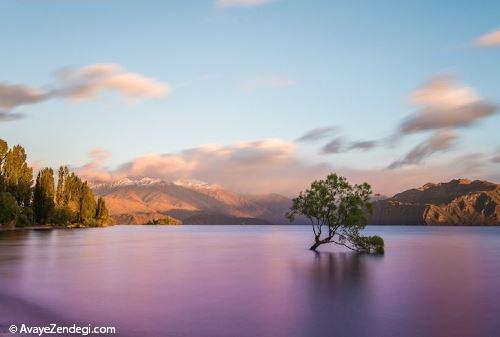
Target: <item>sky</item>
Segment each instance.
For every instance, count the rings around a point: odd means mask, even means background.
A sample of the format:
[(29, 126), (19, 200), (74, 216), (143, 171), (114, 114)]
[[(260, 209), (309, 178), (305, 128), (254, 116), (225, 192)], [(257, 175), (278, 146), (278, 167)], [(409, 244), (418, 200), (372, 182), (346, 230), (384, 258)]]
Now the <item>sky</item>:
[(23, 144), (34, 167), (68, 165), (89, 180), (110, 181), (126, 177), (148, 176), (173, 181), (180, 179), (198, 180), (219, 184), (241, 193), (278, 193), (292, 195), (330, 172), (337, 172), (357, 183), (368, 181), (376, 192), (389, 195), (404, 189), (457, 178), (500, 180), (500, 116), (500, 1), (393, 1), (213, 0), (179, 1), (70, 0), (0, 1), (0, 29), (2, 36), (0, 59), (0, 137), (12, 145)]

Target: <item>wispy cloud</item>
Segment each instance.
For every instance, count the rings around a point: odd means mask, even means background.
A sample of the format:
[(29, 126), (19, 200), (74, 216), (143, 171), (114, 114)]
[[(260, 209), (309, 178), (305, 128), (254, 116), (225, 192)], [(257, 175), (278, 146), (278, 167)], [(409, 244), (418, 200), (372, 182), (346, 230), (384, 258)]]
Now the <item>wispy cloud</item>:
[(497, 106), (481, 99), (471, 87), (464, 86), (457, 82), (454, 77), (448, 75), (444, 75), (436, 78), (427, 83), (422, 87), (413, 92), (412, 97), (413, 103), (422, 107), (421, 109), (410, 116), (400, 126), (400, 131), (404, 134), (414, 133), (422, 131), (464, 127), (470, 126), (480, 119), (493, 115), (497, 111)]
[(498, 148), (495, 154), (492, 156), (491, 161), (494, 163), (500, 163), (500, 148)]
[(326, 144), (322, 147), (321, 152), (324, 154), (333, 154), (343, 152), (344, 148), (343, 149), (344, 142), (342, 138), (338, 137), (331, 140)]
[(376, 147), (380, 144), (380, 141), (372, 140), (368, 140), (370, 141), (354, 141), (349, 144), (347, 148), (349, 150), (355, 150), (368, 151)]
[(500, 46), (500, 29), (496, 30), (488, 33), (481, 36), (475, 40), (475, 45), (479, 47), (496, 47)]
[(4, 122), (17, 120), (20, 119), (24, 118), (24, 115), (19, 113), (11, 113), (3, 111), (0, 111), (0, 122), (4, 121)]
[(150, 177), (173, 181), (180, 179), (196, 179), (212, 183), (217, 183), (236, 191), (248, 193), (262, 193), (273, 192), (289, 194), (309, 184), (311, 179), (316, 179), (327, 173), (330, 169), (322, 164), (311, 164), (300, 160), (297, 156), (297, 145), (293, 142), (277, 139), (264, 139), (254, 141), (238, 142), (227, 145), (210, 144), (188, 149), (178, 153), (150, 154), (138, 157), (114, 170), (110, 170), (101, 166), (99, 161), (95, 157), (86, 165), (77, 170), (84, 179), (106, 181), (128, 177)]
[[(413, 166), (409, 165), (398, 169), (388, 170), (383, 167), (367, 167), (360, 169), (323, 163), (312, 163), (299, 157), (297, 143), (276, 139), (263, 139), (254, 141), (238, 142), (226, 145), (213, 144), (203, 145), (176, 153), (150, 154), (138, 157), (112, 170), (102, 166), (109, 153), (102, 149), (93, 149), (90, 162), (77, 170), (83, 178), (96, 181), (110, 181), (126, 177), (147, 177), (158, 178), (168, 181), (175, 181), (180, 179), (201, 180), (209, 183), (218, 184), (236, 192), (247, 193), (281, 193), (287, 195), (292, 195), (308, 187), (311, 181), (323, 177), (328, 173), (334, 171), (347, 177), (357, 183), (366, 181), (373, 185), (374, 191), (388, 195), (429, 182), (439, 182), (465, 175), (473, 179), (494, 177), (496, 172), (486, 165), (457, 165), (457, 158), (439, 165)], [(453, 142), (453, 134), (436, 136), (414, 152), (422, 158), (434, 151), (445, 151)]]
[(268, 3), (274, 0), (216, 0), (216, 6), (220, 8), (241, 7), (251, 7), (260, 6)]
[(119, 65), (115, 64), (95, 64), (77, 69), (66, 68), (56, 72), (56, 80), (45, 89), (40, 89), (17, 84), (0, 83), (0, 109), (3, 110), (1, 120), (7, 120), (22, 117), (18, 114), (11, 114), (10, 111), (20, 106), (39, 103), (51, 99), (68, 99), (80, 101), (92, 99), (105, 92), (114, 92), (124, 97), (135, 99), (159, 98), (169, 93), (169, 86), (155, 79), (138, 74), (129, 72)]
[(455, 143), (457, 139), (457, 135), (453, 132), (449, 131), (441, 131), (436, 133), (426, 140), (416, 146), (403, 157), (403, 158), (392, 163), (388, 167), (389, 169), (393, 169), (401, 167), (408, 165), (412, 165), (420, 163), (430, 156), (436, 153), (443, 152), (449, 150)]
[(112, 176), (110, 172), (103, 166), (104, 162), (112, 155), (104, 148), (100, 147), (97, 147), (92, 149), (89, 153), (90, 161), (83, 166), (79, 168), (79, 173), (83, 176), (88, 180), (93, 181), (105, 181), (110, 180)]
[(125, 71), (119, 64), (95, 64), (78, 69), (71, 69), (69, 68), (58, 71), (57, 75), (59, 82), (54, 90), (49, 94), (56, 97), (65, 97), (78, 100), (92, 99), (99, 94), (106, 91), (113, 91), (125, 97), (140, 99), (151, 98), (158, 98), (166, 95), (169, 91), (169, 86), (154, 79), (143, 75)]
[(0, 83), (0, 109), (8, 111), (18, 106), (37, 103), (46, 99), (48, 94), (42, 91), (35, 88), (31, 88), (26, 86), (4, 83)]
[(301, 136), (296, 140), (299, 142), (312, 142), (324, 139), (325, 138), (329, 137), (334, 134), (337, 130), (337, 128), (332, 126), (328, 126), (326, 127), (321, 127), (312, 129), (307, 131)]

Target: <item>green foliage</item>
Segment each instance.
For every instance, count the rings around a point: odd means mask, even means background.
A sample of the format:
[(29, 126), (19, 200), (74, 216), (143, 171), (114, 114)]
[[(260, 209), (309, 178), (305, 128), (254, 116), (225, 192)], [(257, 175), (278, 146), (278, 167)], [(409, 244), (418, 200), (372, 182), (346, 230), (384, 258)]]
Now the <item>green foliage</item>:
[(31, 201), (31, 188), (33, 181), (33, 173), (32, 168), (28, 166), (26, 159), (27, 159), (24, 148), (20, 145), (16, 145), (6, 153), (2, 166), (2, 172), (4, 188), (5, 191), (13, 195), (20, 206), (29, 206)]
[(172, 217), (168, 216), (164, 217), (166, 218), (158, 219), (154, 219), (147, 222), (146, 225), (178, 225), (182, 223), (178, 220)]
[(67, 205), (67, 200), (66, 200), (64, 191), (65, 187), (65, 182), (66, 182), (69, 175), (69, 171), (67, 167), (65, 166), (61, 166), (58, 171), (58, 177), (56, 195), (56, 205), (61, 206)]
[(76, 215), (69, 207), (65, 206), (56, 206), (53, 211), (52, 214), (51, 221), (54, 225), (63, 226), (68, 226), (75, 221), (76, 221)]
[(99, 226), (104, 226), (111, 223), (110, 217), (103, 198), (98, 198), (97, 203), (92, 191), (85, 181), (84, 183), (78, 176), (73, 173), (70, 174), (67, 167), (60, 167), (58, 173), (58, 181), (55, 196), (56, 205), (70, 210), (74, 215), (74, 220), (81, 225), (94, 227)]
[(4, 192), (0, 192), (0, 224), (8, 224), (17, 219), (22, 213), (22, 209), (17, 203), (14, 197), (10, 193)]
[(79, 217), (80, 223), (85, 224), (91, 224), (93, 219), (95, 219), (96, 209), (96, 205), (93, 193), (85, 181), (80, 187), (80, 192), (79, 213)]
[(372, 236), (368, 236), (366, 237), (360, 236), (353, 239), (352, 242), (355, 246), (357, 250), (374, 254), (384, 254), (384, 240), (379, 236), (376, 235)]
[(16, 219), (16, 227), (24, 227), (32, 225), (32, 221), (29, 219), (27, 215), (22, 213), (23, 214), (18, 215)]
[(55, 207), (54, 198), (55, 191), (54, 190), (54, 183), (53, 170), (50, 168), (44, 168), (38, 173), (34, 190), (33, 207), (35, 222), (41, 224), (47, 224), (50, 220), (51, 215)]
[(33, 224), (34, 220), (34, 213), (32, 208), (30, 207), (24, 207), (22, 211), (22, 213), (26, 218), (28, 222), (28, 224)]
[(70, 174), (68, 168), (64, 166), (59, 168), (58, 175), (57, 188), (54, 182), (54, 171), (50, 168), (44, 168), (38, 173), (34, 188), (32, 188), (33, 182), (33, 169), (28, 166), (26, 153), (22, 146), (17, 145), (10, 149), (5, 141), (0, 139), (0, 224), (14, 223), (18, 226), (27, 226), (35, 222), (39, 224), (48, 224), (53, 223), (57, 225), (67, 226), (73, 223), (89, 226), (103, 226), (112, 223), (103, 198), (99, 198), (96, 203), (92, 190), (74, 173)]
[(106, 204), (104, 198), (100, 197), (99, 197), (97, 201), (95, 218), (99, 225), (100, 226), (105, 226), (112, 223), (112, 220), (110, 216), (109, 217), (109, 212), (106, 206)]
[(303, 215), (311, 222), (315, 242), (311, 249), (316, 250), (319, 245), (332, 242), (360, 252), (379, 254), (383, 252), (384, 241), (378, 236), (370, 237), (364, 237), (359, 233), (367, 225), (367, 213), (371, 212), (372, 207), (370, 202), (371, 188), (369, 184), (351, 185), (346, 178), (331, 172), (324, 180), (313, 181), (310, 188), (300, 193), (298, 197), (293, 199), (293, 204), (287, 216), (290, 221), (294, 220), (297, 215)]
[(0, 139), (0, 166), (8, 150), (8, 146), (7, 142), (2, 139)]
[(0, 191), (4, 191), (4, 186), (2, 170), (1, 169), (3, 165), (3, 162), (7, 153), (8, 149), (8, 144), (4, 140), (0, 139)]

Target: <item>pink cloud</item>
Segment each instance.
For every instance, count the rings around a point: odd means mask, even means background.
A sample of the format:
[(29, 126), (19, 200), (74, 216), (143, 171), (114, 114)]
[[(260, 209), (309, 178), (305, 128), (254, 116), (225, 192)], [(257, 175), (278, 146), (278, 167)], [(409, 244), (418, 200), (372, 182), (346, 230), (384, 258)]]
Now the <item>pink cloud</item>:
[(238, 142), (227, 145), (214, 144), (201, 146), (176, 153), (158, 154), (151, 154), (138, 157), (114, 170), (105, 169), (100, 161), (103, 157), (100, 150), (94, 150), (94, 158), (86, 165), (77, 170), (80, 175), (89, 180), (104, 182), (130, 177), (145, 177), (158, 178), (167, 181), (175, 181), (181, 179), (198, 180), (220, 185), (239, 193), (260, 194), (273, 192), (291, 196), (308, 187), (313, 180), (322, 178), (330, 172), (336, 172), (357, 183), (367, 181), (372, 185), (375, 192), (391, 195), (404, 189), (420, 186), (428, 182), (437, 182), (459, 177), (479, 178), (488, 176), (489, 171), (484, 168), (463, 166), (453, 162), (427, 166), (414, 166), (388, 170), (383, 167), (360, 169), (323, 163), (312, 163), (299, 158), (296, 143), (279, 139), (265, 139), (256, 141)]
[(493, 31), (481, 36), (477, 38), (475, 42), (476, 46), (481, 47), (496, 47), (500, 46), (500, 29)]
[(0, 121), (7, 121), (22, 118), (24, 115), (12, 113), (11, 110), (23, 105), (35, 104), (52, 99), (68, 99), (80, 101), (93, 99), (104, 92), (113, 92), (123, 97), (139, 100), (144, 99), (159, 98), (167, 95), (170, 91), (169, 85), (153, 78), (127, 71), (118, 64), (108, 64), (95, 64), (76, 69), (66, 68), (58, 71), (56, 81), (46, 87), (53, 89), (40, 89), (18, 84), (0, 83)]

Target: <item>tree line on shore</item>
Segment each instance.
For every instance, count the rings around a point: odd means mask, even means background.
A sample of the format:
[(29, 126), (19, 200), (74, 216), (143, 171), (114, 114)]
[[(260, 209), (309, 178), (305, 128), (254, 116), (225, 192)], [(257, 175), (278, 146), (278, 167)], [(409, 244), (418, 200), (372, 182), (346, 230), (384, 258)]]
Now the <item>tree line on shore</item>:
[(25, 150), (21, 145), (16, 145), (10, 148), (4, 140), (0, 139), (0, 225), (10, 224), (19, 227), (29, 226), (34, 224), (41, 225), (72, 226), (99, 227), (109, 225), (111, 221), (104, 199), (100, 197), (96, 200), (90, 187), (75, 174), (70, 172), (66, 166), (61, 166), (57, 173), (57, 183), (55, 182), (53, 169), (48, 167), (40, 170), (34, 180), (32, 167), (28, 165)]

